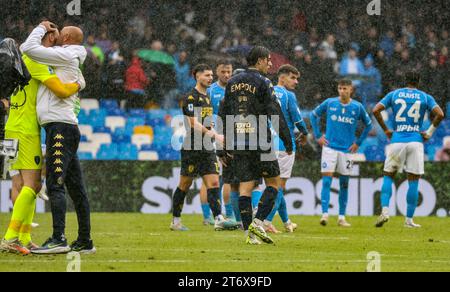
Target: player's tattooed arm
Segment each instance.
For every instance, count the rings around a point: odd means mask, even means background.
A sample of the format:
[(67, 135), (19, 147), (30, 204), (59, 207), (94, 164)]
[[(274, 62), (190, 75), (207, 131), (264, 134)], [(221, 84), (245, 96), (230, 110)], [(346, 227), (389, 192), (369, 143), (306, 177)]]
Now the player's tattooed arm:
[(381, 114), (384, 109), (385, 111), (385, 107), (382, 103), (378, 103), (373, 110), (373, 113), (377, 121), (381, 127), (388, 138), (389, 140), (392, 139), (393, 131), (387, 127), (387, 126)]

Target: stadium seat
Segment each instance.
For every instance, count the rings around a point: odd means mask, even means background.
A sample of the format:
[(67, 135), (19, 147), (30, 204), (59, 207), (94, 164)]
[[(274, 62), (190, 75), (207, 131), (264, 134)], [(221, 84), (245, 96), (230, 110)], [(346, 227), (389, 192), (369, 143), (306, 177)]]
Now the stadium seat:
[(78, 158), (81, 160), (93, 160), (94, 158), (93, 154), (90, 152), (78, 152)]
[(154, 136), (154, 131), (152, 127), (150, 126), (138, 126), (134, 128), (133, 133), (136, 134), (144, 134), (150, 136), (152, 139)]
[(98, 100), (94, 99), (81, 99), (81, 109), (83, 109), (88, 113), (90, 113), (91, 110), (100, 109)]
[(143, 144), (140, 149), (142, 150), (140, 151), (147, 152), (157, 152), (155, 147), (151, 144)]
[(154, 151), (140, 151), (138, 155), (138, 160), (143, 161), (158, 161), (159, 159), (158, 153)]
[(130, 117), (139, 118), (146, 118), (147, 112), (143, 109), (130, 109), (128, 112), (128, 116)]
[(146, 125), (145, 124), (145, 118), (139, 117), (131, 117), (127, 119), (126, 123), (127, 127), (129, 125), (133, 125), (133, 127), (140, 126)]
[(81, 124), (80, 123), (79, 128), (81, 135), (82, 135), (86, 136), (88, 140), (91, 140), (92, 138), (93, 133), (93, 129), (91, 125), (85, 125)]
[(105, 117), (101, 116), (90, 116), (88, 124), (89, 124), (93, 127), (98, 127), (105, 126)]
[(170, 111), (168, 112), (170, 116), (174, 117), (177, 116), (182, 116), (183, 114), (182, 110), (180, 109), (170, 109), (172, 110), (168, 110)]
[(447, 105), (446, 109), (447, 107), (447, 110), (446, 117), (449, 118), (450, 116), (450, 102), (448, 102)]
[(98, 108), (100, 109), (95, 109), (91, 110), (91, 112), (89, 114), (90, 117), (97, 116), (97, 117), (101, 117), (105, 119), (106, 119), (106, 118), (108, 114), (107, 115), (107, 110), (103, 108)]
[(93, 134), (91, 139), (91, 143), (93, 143), (97, 145), (97, 147), (100, 147), (100, 145), (105, 144), (110, 144), (112, 141), (111, 135), (107, 133), (96, 133), (98, 134)]
[(158, 109), (156, 110), (150, 110), (147, 115), (147, 117), (149, 120), (154, 119), (165, 119), (167, 115), (170, 115), (168, 111), (162, 109)]
[(103, 99), (101, 100), (100, 101), (100, 107), (106, 109), (106, 110), (119, 109), (119, 102), (117, 100), (113, 99)]
[(141, 149), (141, 146), (147, 144), (151, 144), (152, 142), (152, 138), (150, 135), (144, 134), (134, 134), (132, 137), (131, 142), (139, 148), (137, 149)]
[(80, 142), (89, 142), (87, 136), (85, 135), (81, 135), (80, 140)]
[(91, 153), (92, 157), (94, 159), (98, 151), (99, 145), (96, 144), (91, 142), (82, 142), (79, 144), (78, 151), (79, 153), (84, 152), (84, 153), (88, 152)]
[(121, 160), (137, 160), (138, 158), (138, 150), (137, 146), (132, 144), (127, 143), (123, 143), (119, 145), (119, 155), (118, 159)]
[(105, 125), (110, 128), (112, 132), (115, 132), (116, 128), (123, 127), (125, 127), (126, 123), (126, 119), (124, 117), (120, 116), (107, 116), (105, 120)]
[(147, 124), (155, 128), (156, 127), (162, 127), (166, 126), (166, 120), (163, 118), (152, 118), (147, 120)]
[(94, 133), (107, 133), (111, 134), (111, 129), (109, 127), (101, 126), (98, 126), (94, 127)]
[(112, 137), (112, 142), (115, 143), (119, 144), (124, 143), (131, 143), (131, 136), (126, 134), (118, 134), (120, 135), (113, 134)]
[(108, 109), (107, 107), (106, 111), (107, 109), (107, 114), (110, 116), (120, 116), (124, 117), (125, 115), (124, 111), (122, 109), (118, 108), (112, 108)]

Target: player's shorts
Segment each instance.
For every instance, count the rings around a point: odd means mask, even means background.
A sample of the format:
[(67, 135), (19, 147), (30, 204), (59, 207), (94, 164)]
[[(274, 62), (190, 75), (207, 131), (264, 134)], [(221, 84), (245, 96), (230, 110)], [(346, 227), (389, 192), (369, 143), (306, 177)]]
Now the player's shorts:
[(347, 153), (340, 151), (327, 147), (323, 147), (322, 153), (321, 170), (322, 173), (338, 173), (345, 176), (348, 176), (352, 174), (353, 166), (353, 160), (350, 153)]
[(224, 184), (236, 185), (240, 183), (240, 182), (236, 175), (235, 166), (235, 162), (237, 162), (233, 159), (230, 159), (229, 163), (228, 164), (226, 168), (223, 164), (222, 167), (222, 180)]
[(295, 154), (293, 154), (289, 155), (285, 152), (282, 151), (277, 153), (277, 156), (280, 169), (280, 177), (284, 179), (288, 179), (291, 178), (292, 174), (293, 167), (295, 162)]
[(10, 166), (10, 170), (42, 170), (42, 161), (43, 163), (40, 135), (29, 135), (18, 132), (10, 131), (6, 131), (5, 136), (6, 139), (15, 139), (19, 140), (18, 156), (15, 162)]
[(424, 175), (424, 145), (419, 142), (411, 142), (409, 143), (397, 143), (389, 145), (387, 149), (387, 157), (385, 162), (384, 171), (390, 173), (398, 172), (399, 173), (403, 173), (404, 170), (407, 173), (418, 175)]
[(217, 157), (215, 153), (204, 152), (200, 151), (181, 151), (181, 175), (189, 177), (202, 177), (206, 175), (219, 175), (220, 169), (219, 163)]
[(262, 178), (272, 178), (280, 176), (280, 170), (276, 154), (272, 153), (266, 154), (262, 154), (256, 151), (238, 151), (233, 153), (233, 158), (235, 161), (234, 170), (235, 168), (235, 175), (239, 181), (243, 183), (253, 181), (258, 181)]

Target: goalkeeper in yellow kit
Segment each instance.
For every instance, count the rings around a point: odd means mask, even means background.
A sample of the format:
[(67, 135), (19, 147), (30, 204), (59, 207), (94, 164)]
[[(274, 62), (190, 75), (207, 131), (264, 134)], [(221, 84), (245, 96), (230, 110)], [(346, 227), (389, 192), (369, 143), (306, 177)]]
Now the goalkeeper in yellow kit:
[[(10, 171), (18, 174), (12, 177), (13, 185), (19, 186), (20, 192), (14, 205), (12, 217), (6, 234), (0, 245), (0, 251), (16, 253), (26, 255), (30, 254), (30, 249), (36, 247), (31, 240), (31, 225), (35, 210), (37, 193), (41, 190), (41, 173), (43, 160), (41, 147), (40, 130), (36, 110), (37, 94), (41, 82), (60, 98), (68, 98), (80, 90), (82, 85), (78, 83), (63, 84), (50, 66), (40, 64), (23, 55), (22, 58), (32, 78), (24, 90), (11, 97), (10, 111), (6, 126), (5, 139), (19, 139), (19, 148), (17, 160), (10, 165)], [(41, 43), (46, 47), (51, 47), (55, 45), (59, 36), (60, 31), (56, 30), (46, 34)]]

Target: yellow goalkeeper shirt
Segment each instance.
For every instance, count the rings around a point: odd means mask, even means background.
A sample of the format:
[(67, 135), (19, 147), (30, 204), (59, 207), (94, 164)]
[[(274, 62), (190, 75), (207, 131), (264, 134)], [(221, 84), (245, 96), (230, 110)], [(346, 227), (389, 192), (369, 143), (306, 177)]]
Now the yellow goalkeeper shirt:
[(22, 58), (32, 78), (29, 83), (24, 89), (25, 93), (21, 91), (11, 97), (11, 107), (5, 129), (8, 131), (12, 131), (30, 135), (40, 135), (40, 128), (38, 123), (36, 107), (38, 90), (41, 83), (43, 83), (49, 79), (57, 77), (53, 69), (49, 66), (35, 62), (25, 55), (23, 55)]

